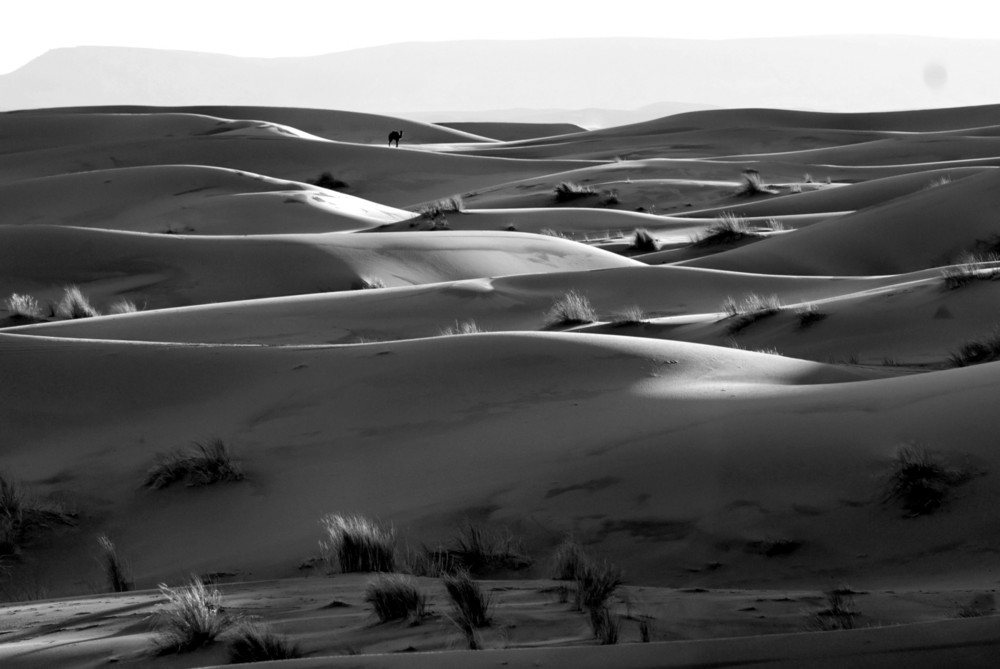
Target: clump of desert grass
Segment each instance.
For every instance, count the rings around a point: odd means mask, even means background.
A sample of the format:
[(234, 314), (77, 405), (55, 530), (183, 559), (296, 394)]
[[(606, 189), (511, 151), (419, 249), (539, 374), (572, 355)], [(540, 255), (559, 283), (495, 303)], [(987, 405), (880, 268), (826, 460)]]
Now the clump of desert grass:
[(612, 327), (618, 327), (642, 324), (645, 320), (645, 315), (640, 307), (632, 305), (615, 314), (611, 322)]
[(158, 454), (154, 463), (147, 472), (142, 487), (160, 489), (182, 481), (188, 486), (203, 486), (221, 482), (237, 482), (245, 479), (245, 474), (222, 439), (215, 438), (206, 443), (195, 443), (191, 448)]
[(75, 525), (74, 514), (68, 512), (59, 505), (44, 502), (37, 498), (23, 483), (0, 472), (0, 562), (18, 558), (23, 545), (39, 532), (61, 525)]
[(65, 319), (78, 319), (98, 316), (101, 314), (90, 303), (88, 298), (84, 295), (79, 287), (75, 286), (67, 286), (55, 309), (57, 317)]
[(764, 296), (752, 293), (739, 300), (728, 296), (721, 306), (730, 321), (728, 328), (729, 334), (736, 334), (752, 324), (762, 319), (780, 313), (782, 306), (776, 295)]
[(899, 504), (912, 517), (930, 514), (942, 507), (953, 488), (965, 482), (968, 478), (968, 474), (947, 467), (942, 460), (925, 449), (912, 446), (905, 446), (898, 449), (884, 478), (882, 500), (883, 504)]
[(558, 238), (567, 239), (571, 239), (571, 236), (566, 233), (550, 228), (543, 228), (538, 231), (538, 234), (546, 236), (550, 236)]
[(263, 662), (298, 658), (302, 657), (301, 651), (296, 644), (289, 642), (285, 636), (276, 633), (268, 627), (258, 622), (252, 621), (246, 621), (239, 624), (231, 634), (228, 646), (228, 656), (230, 664)]
[(856, 618), (860, 615), (854, 604), (852, 592), (849, 588), (830, 589), (824, 593), (826, 600), (826, 607), (809, 615), (806, 626), (809, 631), (830, 631), (855, 629), (856, 625)]
[(329, 190), (333, 190), (347, 187), (348, 184), (337, 178), (330, 172), (328, 171), (322, 173), (314, 180), (307, 182), (309, 183)]
[(771, 195), (776, 194), (776, 191), (765, 184), (756, 170), (748, 169), (743, 172), (743, 182), (734, 193), (735, 196), (742, 197), (754, 197), (762, 195)]
[(394, 529), (379, 522), (357, 515), (330, 514), (320, 519), (326, 536), (320, 541), (321, 554), (331, 569), (338, 568), (342, 573), (359, 572), (394, 572), (396, 567), (396, 534)]
[(372, 605), (375, 615), (381, 623), (402, 620), (407, 620), (414, 624), (419, 623), (427, 613), (427, 598), (412, 577), (399, 574), (381, 574), (368, 583), (364, 601)]
[(456, 321), (452, 324), (440, 330), (440, 335), (446, 336), (476, 334), (484, 332), (472, 318), (464, 321)]
[(949, 184), (952, 180), (949, 175), (942, 175), (930, 181), (923, 189), (927, 190), (935, 188)]
[(189, 585), (171, 588), (161, 583), (158, 589), (167, 602), (156, 613), (157, 639), (154, 643), (159, 655), (189, 652), (213, 643), (218, 637), (235, 626), (239, 621), (222, 610), (221, 595), (217, 589), (208, 589), (199, 578), (193, 577)]
[(963, 367), (995, 361), (1000, 359), (1000, 328), (996, 328), (991, 332), (978, 338), (966, 341), (958, 350), (950, 355), (949, 362), (954, 367)]
[(552, 558), (552, 578), (556, 580), (575, 581), (577, 577), (591, 561), (581, 545), (570, 537), (566, 537), (557, 547)]
[(819, 310), (816, 304), (809, 304), (795, 312), (795, 315), (798, 320), (799, 329), (805, 329), (827, 318), (828, 314)]
[(517, 571), (529, 567), (533, 561), (523, 551), (520, 541), (506, 528), (490, 530), (470, 522), (462, 527), (454, 539), (452, 547), (441, 547), (433, 550), (425, 549), (425, 553), (430, 562), (437, 565), (442, 573), (468, 572), (474, 574), (483, 574), (503, 570)]
[(733, 244), (748, 239), (759, 239), (764, 237), (750, 224), (747, 219), (732, 212), (726, 211), (719, 216), (713, 225), (706, 229), (694, 243), (694, 247), (703, 247)]
[(639, 253), (649, 253), (659, 251), (659, 243), (646, 229), (637, 229), (634, 234), (630, 249)]
[(608, 562), (598, 562), (588, 558), (579, 568), (575, 577), (576, 587), (576, 609), (586, 611), (593, 634), (602, 645), (617, 643), (620, 624), (617, 616), (613, 614), (609, 606), (609, 602), (612, 596), (623, 583), (622, 574), (618, 567)]
[(561, 182), (554, 188), (555, 198), (557, 202), (567, 202), (583, 198), (597, 195), (599, 193), (592, 187), (583, 185), (573, 182)]
[(108, 586), (112, 592), (120, 593), (134, 590), (131, 567), (128, 561), (119, 554), (116, 545), (108, 535), (102, 534), (97, 539), (100, 550), (100, 560)]
[(986, 253), (978, 254), (970, 253), (962, 256), (956, 264), (943, 268), (942, 273), (942, 279), (947, 289), (954, 290), (962, 287), (974, 281), (980, 280), (997, 280), (1000, 276), (1000, 266), (996, 266), (1000, 261), (1000, 255), (993, 253)]
[(420, 209), (420, 215), (424, 218), (433, 220), (443, 216), (449, 213), (461, 213), (465, 211), (465, 207), (463, 199), (461, 195), (454, 195), (437, 201)]
[(42, 307), (36, 298), (30, 295), (24, 294), (13, 293), (4, 301), (4, 305), (10, 317), (20, 321), (37, 322), (44, 319)]
[(133, 313), (140, 311), (137, 307), (134, 302), (126, 298), (122, 297), (111, 304), (108, 308), (108, 313), (114, 315)]
[(372, 275), (358, 277), (352, 284), (350, 289), (355, 290), (364, 290), (381, 289), (386, 287), (385, 281), (380, 277)]
[(492, 596), (485, 592), (466, 570), (442, 575), (442, 582), (445, 588), (451, 608), (450, 620), (463, 632), (470, 650), (475, 650), (481, 647), (477, 631), (491, 625), (491, 614), (494, 604)]
[(597, 321), (597, 314), (586, 297), (574, 291), (570, 291), (555, 301), (546, 314), (546, 327), (553, 327), (570, 326), (591, 323)]

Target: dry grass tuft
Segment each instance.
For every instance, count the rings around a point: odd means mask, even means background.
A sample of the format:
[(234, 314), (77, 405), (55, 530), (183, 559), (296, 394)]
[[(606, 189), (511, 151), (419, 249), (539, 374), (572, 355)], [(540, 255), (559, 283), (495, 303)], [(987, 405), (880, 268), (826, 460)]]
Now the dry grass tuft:
[(441, 329), (440, 334), (446, 336), (476, 334), (484, 332), (473, 319), (463, 321), (457, 321), (445, 328)]
[(240, 624), (235, 630), (229, 643), (228, 650), (229, 662), (232, 664), (261, 662), (301, 658), (302, 654), (297, 645), (291, 643), (282, 635), (277, 634), (262, 624), (248, 621)]
[(597, 315), (587, 298), (574, 291), (570, 291), (554, 302), (546, 314), (546, 327), (553, 327), (568, 326), (591, 323), (597, 321)]
[(189, 585), (172, 589), (164, 584), (159, 585), (160, 592), (167, 599), (167, 604), (157, 611), (156, 625), (158, 633), (156, 647), (159, 655), (189, 652), (212, 643), (222, 634), (238, 623), (234, 618), (223, 612), (221, 604), (221, 595), (217, 589), (208, 590), (201, 580), (194, 576)]
[(44, 319), (42, 308), (37, 299), (30, 295), (22, 295), (17, 293), (13, 293), (5, 301), (5, 307), (10, 317), (20, 320), (36, 322)]
[(763, 195), (771, 195), (776, 194), (776, 191), (764, 184), (759, 174), (756, 170), (746, 170), (743, 174), (743, 182), (733, 195), (741, 197), (753, 197)]
[(824, 593), (827, 600), (827, 607), (810, 615), (807, 621), (806, 628), (811, 631), (829, 631), (854, 629), (856, 625), (856, 617), (860, 614), (855, 607), (853, 598), (851, 594), (841, 589), (834, 589)]
[(122, 314), (135, 313), (139, 310), (134, 302), (123, 297), (117, 300), (109, 306), (108, 313), (113, 315)]
[(165, 454), (159, 454), (156, 461), (147, 473), (142, 487), (160, 489), (181, 481), (185, 481), (187, 486), (201, 486), (221, 482), (244, 481), (245, 475), (226, 445), (221, 439), (213, 439), (206, 444), (195, 443), (193, 448), (186, 450), (179, 450)]
[(707, 229), (692, 245), (697, 248), (702, 247), (728, 245), (748, 239), (760, 239), (764, 237), (752, 226), (747, 219), (731, 212), (727, 211), (721, 214), (714, 224)]
[(368, 584), (364, 601), (371, 604), (378, 619), (382, 623), (398, 620), (408, 620), (415, 624), (419, 622), (426, 614), (427, 597), (422, 593), (414, 580), (408, 576), (397, 574), (386, 574), (378, 576)]
[(489, 626), (491, 622), (491, 614), (494, 604), (492, 597), (482, 591), (478, 583), (474, 581), (468, 572), (460, 571), (453, 574), (446, 574), (441, 578), (451, 605), (452, 613), (450, 617), (452, 621), (465, 635), (469, 649), (474, 650), (480, 647), (477, 630)]
[(56, 313), (58, 317), (65, 319), (75, 319), (99, 316), (99, 312), (92, 306), (87, 298), (83, 294), (79, 287), (75, 286), (67, 286), (64, 290), (64, 294), (56, 306)]
[(581, 185), (574, 182), (562, 182), (554, 188), (555, 196), (557, 202), (566, 202), (599, 194), (593, 187)]
[(556, 549), (552, 559), (552, 578), (558, 580), (575, 581), (590, 561), (581, 545), (568, 536)]
[(977, 339), (966, 341), (957, 352), (950, 355), (949, 362), (954, 367), (962, 367), (996, 361), (1000, 358), (1000, 328), (996, 328), (990, 333)]
[(134, 584), (129, 563), (119, 555), (115, 544), (106, 534), (102, 534), (97, 539), (101, 552), (100, 560), (104, 570), (111, 592), (128, 592), (134, 590)]
[(1000, 262), (1000, 255), (993, 253), (985, 253), (981, 254), (966, 254), (955, 264), (942, 269), (942, 278), (946, 287), (951, 290), (957, 289), (977, 280), (997, 280), (1000, 275), (1000, 266), (995, 265)]
[(776, 296), (762, 296), (752, 293), (738, 301), (731, 297), (726, 298), (721, 309), (728, 314), (727, 318), (731, 319), (728, 330), (730, 334), (735, 334), (752, 324), (762, 319), (780, 312), (782, 308), (780, 302)]
[(966, 474), (947, 468), (942, 461), (924, 449), (913, 447), (900, 447), (891, 464), (883, 485), (882, 503), (898, 503), (913, 517), (932, 513), (941, 507), (952, 489), (969, 479)]
[(433, 220), (443, 216), (448, 213), (461, 213), (465, 211), (465, 207), (463, 199), (460, 195), (456, 195), (450, 197), (438, 200), (431, 204), (420, 209), (420, 215), (424, 218)]
[(659, 251), (659, 243), (646, 229), (637, 229), (634, 234), (633, 240), (629, 249), (642, 253), (649, 253)]
[(376, 521), (360, 516), (346, 516), (338, 514), (329, 514), (321, 520), (326, 536), (320, 543), (321, 551), (324, 559), (332, 569), (336, 563), (342, 573), (359, 572), (395, 572), (395, 549), (396, 535), (393, 527), (386, 527)]
[(611, 322), (612, 327), (619, 327), (629, 325), (636, 325), (645, 322), (645, 315), (640, 307), (633, 305), (626, 308), (616, 314)]

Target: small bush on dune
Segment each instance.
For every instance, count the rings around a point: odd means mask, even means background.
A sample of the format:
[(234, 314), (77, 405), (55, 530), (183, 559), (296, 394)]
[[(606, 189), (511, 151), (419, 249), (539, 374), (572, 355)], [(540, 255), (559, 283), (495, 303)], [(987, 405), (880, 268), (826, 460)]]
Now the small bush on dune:
[(193, 577), (189, 585), (172, 589), (164, 584), (159, 585), (160, 592), (168, 601), (157, 613), (156, 625), (158, 633), (156, 644), (159, 654), (180, 653), (192, 651), (214, 642), (216, 638), (234, 626), (237, 621), (222, 611), (221, 602), (221, 595), (217, 589), (208, 590), (200, 579)]
[(440, 332), (442, 336), (464, 335), (481, 333), (484, 332), (476, 323), (474, 320), (470, 319), (465, 321), (455, 321), (454, 324), (442, 329)]
[(0, 472), (0, 560), (18, 555), (21, 547), (34, 533), (60, 525), (75, 525), (73, 514), (68, 513), (57, 505), (42, 503), (20, 482)]
[(472, 579), (468, 572), (461, 571), (453, 574), (446, 574), (441, 578), (451, 605), (452, 614), (451, 619), (455, 625), (461, 629), (467, 640), (469, 649), (475, 650), (479, 648), (478, 636), (476, 630), (490, 626), (491, 622), (490, 615), (494, 604), (491, 596), (483, 592), (478, 583)]
[(726, 312), (731, 321), (728, 329), (730, 334), (735, 334), (755, 322), (778, 313), (782, 308), (780, 302), (776, 296), (762, 296), (752, 293), (738, 301), (731, 297), (726, 298), (721, 309)]
[(201, 486), (221, 482), (244, 480), (245, 476), (241, 468), (235, 460), (224, 442), (220, 439), (214, 439), (206, 444), (196, 443), (192, 449), (175, 451), (171, 453), (157, 455), (157, 460), (147, 473), (142, 486), (158, 490), (183, 480), (189, 486)]
[(734, 194), (740, 197), (753, 197), (766, 194), (772, 195), (777, 192), (764, 184), (759, 174), (756, 170), (746, 170), (743, 174), (743, 182)]
[(460, 195), (457, 195), (442, 199), (420, 209), (420, 215), (424, 218), (433, 220), (442, 216), (448, 213), (461, 213), (465, 211), (465, 207), (463, 199)]
[(642, 253), (649, 253), (659, 251), (659, 243), (646, 229), (639, 229), (635, 231), (632, 243), (629, 249)]
[(854, 629), (856, 625), (855, 619), (859, 614), (854, 605), (853, 597), (848, 593), (838, 589), (834, 589), (824, 593), (827, 600), (827, 607), (810, 615), (807, 624), (807, 629), (814, 631), (829, 631)]
[(594, 637), (597, 639), (600, 645), (614, 645), (618, 643), (620, 632), (620, 621), (619, 617), (613, 614), (609, 608), (605, 607), (601, 607), (589, 612), (589, 620)]
[(644, 322), (645, 315), (639, 306), (630, 306), (616, 314), (611, 323), (612, 326), (617, 327), (640, 324)]
[(543, 228), (538, 231), (538, 234), (542, 235), (555, 237), (565, 239), (571, 239), (570, 235), (560, 231), (554, 229), (548, 228)]
[(365, 601), (373, 606), (374, 611), (380, 622), (387, 622), (397, 620), (409, 620), (415, 623), (419, 622), (426, 614), (427, 598), (420, 590), (412, 578), (404, 575), (393, 574), (379, 576), (368, 584), (365, 596)]
[(128, 592), (134, 589), (130, 565), (120, 556), (114, 543), (107, 535), (102, 534), (97, 539), (101, 552), (100, 560), (106, 576), (109, 588), (114, 592)]
[(250, 663), (301, 658), (302, 654), (298, 647), (290, 642), (282, 635), (277, 634), (264, 625), (254, 622), (244, 622), (239, 625), (233, 633), (228, 648), (229, 660), (231, 664)]
[(795, 314), (798, 319), (800, 329), (805, 329), (814, 324), (826, 318), (827, 314), (820, 311), (815, 304), (811, 304), (799, 310)]
[(363, 290), (380, 289), (386, 287), (385, 281), (381, 277), (375, 276), (361, 276), (351, 284), (351, 290)]
[(953, 367), (962, 367), (994, 361), (1000, 359), (1000, 328), (997, 328), (987, 335), (964, 343), (957, 352), (951, 354), (949, 361)]
[(590, 559), (580, 545), (572, 539), (567, 537), (557, 548), (552, 558), (553, 568), (552, 578), (559, 580), (575, 581), (589, 563)]
[(323, 172), (314, 180), (307, 183), (331, 190), (340, 188), (344, 188), (348, 186), (348, 184), (339, 179), (335, 178), (330, 172)]
[(1000, 275), (1000, 267), (984, 267), (983, 264), (1000, 262), (1000, 256), (995, 253), (985, 253), (983, 254), (965, 254), (957, 263), (942, 270), (942, 278), (946, 287), (951, 290), (957, 289), (977, 280), (996, 280)]
[(356, 572), (391, 572), (395, 570), (395, 545), (396, 537), (394, 529), (360, 516), (347, 516), (336, 514), (329, 514), (321, 520), (326, 536), (320, 543), (322, 555), (332, 569), (335, 563), (343, 573)]
[(707, 229), (702, 234), (694, 243), (694, 247), (702, 247), (726, 245), (733, 244), (746, 239), (760, 239), (764, 236), (755, 230), (746, 219), (731, 212), (726, 211), (721, 214), (714, 224)]
[(462, 528), (455, 540), (455, 548), (441, 549), (431, 552), (445, 567), (446, 571), (466, 571), (479, 574), (500, 569), (518, 570), (530, 566), (531, 560), (523, 554), (519, 543), (508, 530), (490, 531), (470, 523)]
[(566, 326), (590, 323), (597, 320), (597, 315), (587, 298), (574, 291), (570, 291), (554, 302), (546, 315), (546, 323), (548, 327)]
[(99, 312), (93, 307), (77, 286), (69, 286), (65, 288), (64, 293), (56, 307), (56, 313), (58, 317), (66, 319), (75, 319), (99, 316)]
[(41, 321), (44, 317), (42, 308), (37, 299), (30, 295), (24, 295), (12, 293), (10, 297), (5, 300), (5, 307), (10, 317), (20, 320), (35, 321)]
[(897, 451), (885, 480), (882, 498), (883, 503), (899, 503), (911, 516), (928, 515), (941, 507), (952, 488), (964, 482), (967, 478), (963, 473), (948, 469), (941, 460), (933, 456), (926, 450), (914, 447), (902, 447)]
[(582, 185), (572, 182), (562, 182), (554, 189), (556, 201), (561, 202), (571, 201), (582, 198), (597, 195), (597, 191), (591, 187)]
[(126, 298), (120, 298), (113, 303), (112, 303), (108, 309), (108, 313), (114, 315), (121, 314), (134, 313), (138, 311), (137, 307), (134, 303)]
[(584, 610), (593, 611), (606, 606), (608, 600), (623, 583), (621, 571), (617, 566), (606, 562), (596, 562), (588, 559), (580, 568), (575, 578), (577, 587), (576, 604), (578, 610)]

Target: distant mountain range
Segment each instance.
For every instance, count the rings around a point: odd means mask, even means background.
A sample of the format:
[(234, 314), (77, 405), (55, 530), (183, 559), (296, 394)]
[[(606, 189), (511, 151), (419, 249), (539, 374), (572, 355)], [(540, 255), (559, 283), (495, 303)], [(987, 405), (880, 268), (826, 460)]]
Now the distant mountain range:
[(501, 120), (575, 123), (590, 126), (632, 122), (692, 109), (718, 107), (772, 107), (840, 111), (864, 111), (973, 105), (1000, 101), (1000, 79), (993, 66), (1000, 61), (1000, 40), (967, 40), (914, 37), (831, 37), (727, 40), (592, 38), (525, 41), (410, 42), (309, 57), (259, 59), (200, 53), (114, 47), (78, 47), (53, 50), (0, 79), (0, 110), (104, 104), (175, 105), (203, 104), (315, 107), (398, 115), (437, 121)]

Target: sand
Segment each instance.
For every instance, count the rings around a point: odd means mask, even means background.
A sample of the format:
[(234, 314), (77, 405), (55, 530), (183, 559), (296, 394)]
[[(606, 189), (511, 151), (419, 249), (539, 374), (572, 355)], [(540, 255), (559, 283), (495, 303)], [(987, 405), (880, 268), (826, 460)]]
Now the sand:
[[(1000, 278), (995, 107), (840, 115), (773, 110), (712, 110), (593, 132), (570, 128), (452, 124), (448, 127), (346, 112), (256, 107), (117, 108), (43, 110), (0, 114), (0, 209), (0, 296), (34, 296), (38, 312), (6, 302), (0, 314), (2, 472), (60, 515), (23, 533), (0, 536), (0, 662), (4, 667), (213, 666), (227, 663), (226, 638), (189, 654), (154, 655), (160, 582), (179, 587), (194, 573), (217, 582), (227, 613), (260, 619), (300, 646), (305, 657), (279, 666), (435, 667), (992, 666), (1000, 637), (993, 603), (999, 535), (995, 405), (1000, 369), (990, 349)], [(320, 558), (321, 517), (354, 512), (394, 525), (400, 562), (412, 571), (423, 547), (453, 547), (463, 526), (511, 537), (525, 561), (475, 574), (495, 598), (494, 624), (480, 633), (481, 651), (466, 650), (439, 578), (418, 576), (432, 612), (418, 625), (378, 623), (364, 598), (370, 574), (342, 574)], [(624, 582), (606, 604), (622, 631), (619, 645), (598, 646), (585, 614), (561, 599), (550, 558), (565, 536), (623, 571)], [(217, 439), (228, 444), (246, 479), (201, 486), (143, 487), (144, 476), (163, 454)], [(925, 453), (947, 471), (941, 504), (916, 511), (885, 495), (889, 474), (902, 447)], [(96, 537), (106, 533), (131, 564), (136, 591), (108, 595)], [(852, 630), (816, 631), (833, 588), (853, 600)], [(725, 212), (747, 217), (751, 235), (698, 244)], [(57, 305), (68, 285), (76, 285), (102, 315), (67, 319)], [(582, 297), (593, 311), (559, 315), (568, 294)], [(739, 194), (748, 168), (760, 175), (763, 193)], [(733, 306), (754, 295), (772, 306), (755, 312)], [(383, 145), (387, 130), (405, 128), (400, 149)], [(559, 199), (556, 187), (569, 182), (587, 188)], [(134, 313), (109, 314), (122, 298), (137, 306)], [(347, 185), (314, 185), (323, 171)]]

